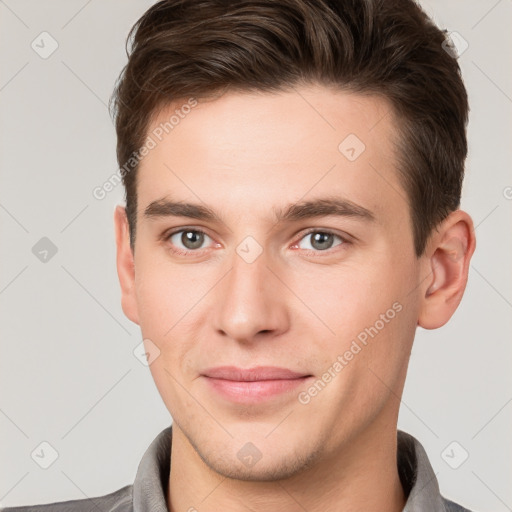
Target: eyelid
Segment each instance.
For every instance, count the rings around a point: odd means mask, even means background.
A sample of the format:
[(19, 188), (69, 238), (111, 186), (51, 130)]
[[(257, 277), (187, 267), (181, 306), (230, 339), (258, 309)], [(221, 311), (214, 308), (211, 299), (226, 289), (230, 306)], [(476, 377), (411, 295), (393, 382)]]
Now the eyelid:
[(180, 226), (175, 228), (171, 228), (167, 230), (166, 230), (162, 233), (161, 238), (165, 240), (169, 238), (171, 236), (177, 233), (184, 231), (192, 231), (202, 233), (212, 238), (204, 228), (200, 227), (193, 226), (189, 226), (185, 225), (186, 226)]
[(311, 228), (307, 228), (306, 231), (301, 231), (300, 236), (297, 240), (300, 240), (309, 234), (314, 233), (324, 233), (331, 234), (337, 236), (345, 242), (350, 242), (354, 238), (349, 235), (330, 228), (322, 228), (315, 227)]

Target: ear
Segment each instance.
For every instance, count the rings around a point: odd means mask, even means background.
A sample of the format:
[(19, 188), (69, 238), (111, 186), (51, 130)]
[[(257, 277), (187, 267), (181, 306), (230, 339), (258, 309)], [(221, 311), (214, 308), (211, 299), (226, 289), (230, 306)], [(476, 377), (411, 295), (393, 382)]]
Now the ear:
[(449, 215), (432, 234), (423, 257), (426, 278), (421, 286), (420, 309), (418, 321), (418, 325), (426, 329), (434, 329), (442, 326), (449, 320), (457, 308), (462, 298), (467, 283), (470, 261), (476, 246), (476, 241), (472, 219), (465, 211), (457, 210)]
[(135, 289), (135, 275), (134, 256), (130, 244), (129, 227), (126, 212), (124, 207), (117, 205), (114, 214), (114, 223), (116, 239), (117, 255), (116, 260), (118, 277), (120, 282), (121, 290), (121, 302), (123, 311), (128, 318), (135, 323), (139, 324), (137, 303)]

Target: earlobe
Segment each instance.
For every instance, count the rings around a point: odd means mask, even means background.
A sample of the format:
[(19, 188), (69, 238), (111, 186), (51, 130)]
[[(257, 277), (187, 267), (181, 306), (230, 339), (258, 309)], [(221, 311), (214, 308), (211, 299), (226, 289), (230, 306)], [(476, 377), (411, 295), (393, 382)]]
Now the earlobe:
[(476, 246), (473, 224), (470, 216), (465, 212), (458, 210), (451, 214), (443, 221), (431, 240), (426, 252), (426, 262), (429, 268), (429, 277), (425, 280), (426, 286), (422, 289), (421, 308), (417, 324), (426, 329), (434, 329), (442, 326), (449, 320), (457, 308), (462, 298), (467, 282), (470, 261)]
[(123, 311), (128, 318), (135, 323), (139, 324), (135, 287), (135, 273), (134, 256), (130, 244), (129, 228), (125, 208), (119, 205), (117, 205), (114, 214), (114, 222), (116, 241), (117, 254), (116, 259), (117, 271), (121, 289), (121, 302)]

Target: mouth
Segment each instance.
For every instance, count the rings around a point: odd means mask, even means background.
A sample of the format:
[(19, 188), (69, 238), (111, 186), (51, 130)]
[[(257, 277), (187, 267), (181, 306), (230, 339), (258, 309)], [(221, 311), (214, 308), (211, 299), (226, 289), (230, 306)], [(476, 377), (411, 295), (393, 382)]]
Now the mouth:
[(306, 382), (313, 375), (293, 371), (285, 368), (262, 366), (249, 369), (243, 369), (232, 366), (224, 366), (205, 370), (201, 375), (211, 389), (223, 398), (229, 401), (239, 403), (258, 403), (290, 392)]

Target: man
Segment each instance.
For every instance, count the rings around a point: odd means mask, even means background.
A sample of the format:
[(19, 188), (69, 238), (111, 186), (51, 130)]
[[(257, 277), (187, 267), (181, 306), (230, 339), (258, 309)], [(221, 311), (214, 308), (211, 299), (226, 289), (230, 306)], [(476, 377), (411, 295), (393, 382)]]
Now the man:
[(140, 464), (134, 484), (103, 497), (7, 510), (201, 511), (342, 511), (467, 511), (441, 495), (430, 461), (418, 440), (397, 429), (399, 406), (416, 327), (439, 328), (449, 320), (463, 296), (475, 243), (472, 219), (459, 207), (466, 152), (467, 96), (453, 52), (447, 50), (445, 36), (411, 0), (264, 1), (170, 0), (157, 3), (134, 25), (130, 59), (120, 78), (113, 98), (118, 140), (117, 156), (126, 191), (126, 206), (115, 209), (117, 264), (125, 315), (140, 326), (153, 378), (174, 422), (151, 445)]

